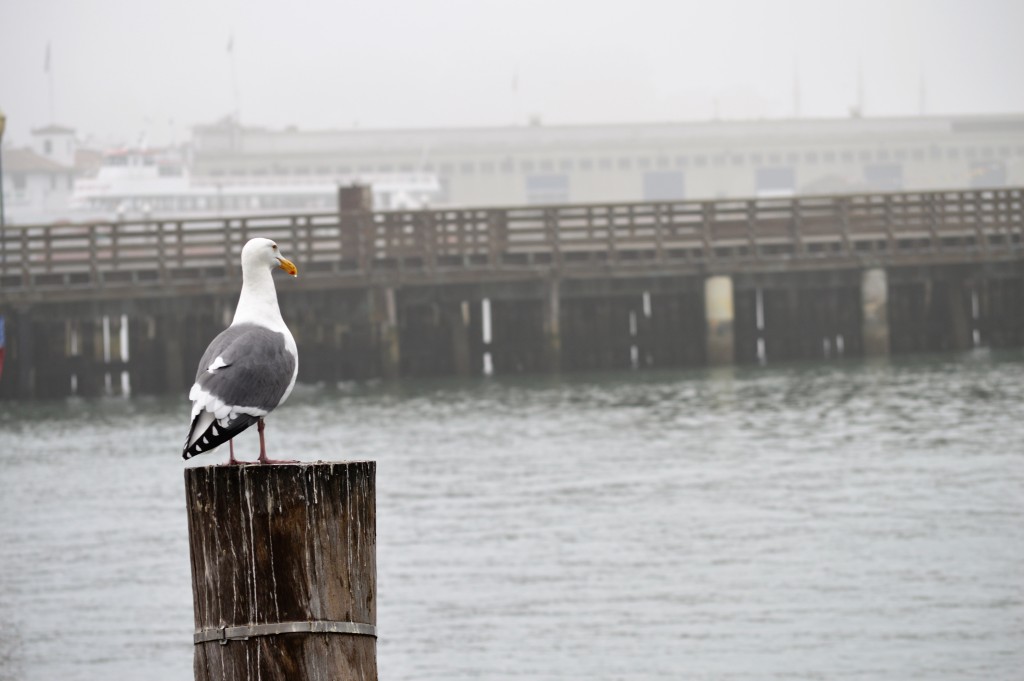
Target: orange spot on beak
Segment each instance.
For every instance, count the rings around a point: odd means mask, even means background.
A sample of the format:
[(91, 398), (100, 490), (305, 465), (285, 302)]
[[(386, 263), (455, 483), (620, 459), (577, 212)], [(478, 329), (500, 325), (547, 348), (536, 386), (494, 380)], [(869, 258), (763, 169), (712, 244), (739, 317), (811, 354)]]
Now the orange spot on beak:
[(283, 257), (278, 257), (279, 263), (278, 268), (293, 276), (297, 276), (297, 269), (295, 265), (289, 260)]

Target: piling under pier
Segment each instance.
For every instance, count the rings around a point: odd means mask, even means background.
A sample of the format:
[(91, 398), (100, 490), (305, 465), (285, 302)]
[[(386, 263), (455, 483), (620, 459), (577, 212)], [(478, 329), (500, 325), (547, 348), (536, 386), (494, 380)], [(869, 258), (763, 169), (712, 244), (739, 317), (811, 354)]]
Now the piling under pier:
[[(577, 278), (467, 286), (403, 286), (282, 293), (282, 310), (301, 350), (300, 382), (315, 382), (420, 376), (479, 375), (488, 366), (495, 374), (672, 367), (840, 358), (968, 349), (979, 343), (999, 348), (1024, 346), (1024, 266), (1000, 269), (952, 266), (943, 268), (898, 268), (704, 277), (639, 277), (614, 281)], [(186, 300), (108, 301), (101, 305), (43, 304), (4, 310), (7, 327), (7, 362), (0, 398), (119, 394), (125, 385), (134, 395), (186, 392), (206, 344), (229, 323), (234, 300), (224, 295), (197, 295)]]

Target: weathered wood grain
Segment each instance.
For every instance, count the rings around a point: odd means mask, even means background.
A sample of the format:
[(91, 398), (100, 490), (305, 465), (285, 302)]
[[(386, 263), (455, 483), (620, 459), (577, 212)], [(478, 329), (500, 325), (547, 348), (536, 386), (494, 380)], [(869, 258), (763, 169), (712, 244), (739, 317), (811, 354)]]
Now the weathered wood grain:
[[(196, 630), (240, 625), (323, 620), (376, 624), (375, 463), (368, 462), (279, 465), (215, 466), (185, 469), (185, 480)], [(194, 668), (196, 681), (271, 680), (376, 680), (376, 638), (362, 635), (297, 633), (252, 638), (245, 640), (196, 644)]]

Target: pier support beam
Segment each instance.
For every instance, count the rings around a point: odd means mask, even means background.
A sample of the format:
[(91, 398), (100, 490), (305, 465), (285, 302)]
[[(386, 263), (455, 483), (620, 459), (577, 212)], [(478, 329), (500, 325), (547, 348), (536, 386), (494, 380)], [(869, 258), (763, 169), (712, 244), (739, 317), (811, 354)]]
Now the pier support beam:
[(544, 346), (543, 353), (544, 368), (547, 372), (558, 373), (561, 369), (561, 362), (562, 348), (560, 314), (561, 314), (560, 293), (560, 280), (553, 279), (547, 283), (542, 309)]
[(466, 301), (461, 303), (447, 305), (443, 308), (444, 320), (449, 330), (452, 355), (452, 368), (454, 375), (461, 377), (467, 377), (473, 374), (473, 365), (471, 360), (470, 321), (469, 305)]
[(863, 272), (861, 286), (861, 297), (863, 321), (862, 326), (862, 335), (864, 352), (865, 356), (884, 356), (890, 353), (890, 337), (888, 317), (888, 287), (886, 270), (879, 268), (872, 268)]
[(945, 301), (948, 311), (948, 349), (957, 352), (964, 352), (972, 347), (972, 320), (970, 314), (970, 289), (967, 282), (963, 277), (953, 278), (946, 282), (945, 291)]
[(707, 332), (706, 338), (708, 363), (712, 365), (724, 365), (733, 363), (735, 354), (734, 325), (733, 280), (728, 276), (712, 276), (705, 281), (705, 313)]
[[(163, 387), (165, 393), (178, 393), (189, 390), (185, 379), (184, 346), (181, 336), (184, 325), (184, 320), (182, 316), (171, 313), (158, 318), (157, 331), (158, 343), (157, 356), (162, 357), (164, 370), (163, 375)], [(192, 360), (198, 365), (201, 354)]]
[(254, 681), (260, 679), (376, 681), (376, 574), (375, 463), (369, 462), (274, 465), (211, 466), (184, 470), (195, 621), (194, 678), (198, 681)]
[(375, 331), (375, 338), (379, 353), (381, 377), (388, 379), (398, 378), (400, 371), (400, 344), (395, 295), (394, 289), (389, 287), (385, 288), (377, 287), (370, 290), (370, 303), (371, 317)]
[(16, 366), (18, 390), (19, 397), (36, 398), (36, 388), (35, 343), (31, 313), (28, 309), (19, 311), (15, 316), (14, 323), (15, 332), (17, 336), (17, 354), (11, 358), (17, 362)]

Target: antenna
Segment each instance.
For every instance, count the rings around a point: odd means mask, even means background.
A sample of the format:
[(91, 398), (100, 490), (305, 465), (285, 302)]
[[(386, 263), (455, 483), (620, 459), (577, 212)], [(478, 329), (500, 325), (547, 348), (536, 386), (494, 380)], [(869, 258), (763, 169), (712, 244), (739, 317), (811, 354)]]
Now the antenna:
[(234, 111), (233, 112), (235, 123), (240, 125), (240, 115), (239, 92), (237, 83), (235, 57), (234, 54), (234, 38), (233, 33), (228, 38), (227, 49), (230, 66), (231, 82), (231, 86), (233, 98)]
[(44, 72), (47, 76), (48, 80), (49, 109), (50, 123), (55, 124), (54, 101), (53, 70), (51, 64), (51, 44), (47, 41), (44, 64)]
[(919, 115), (925, 116), (927, 112), (927, 85), (926, 76), (923, 66), (920, 73), (919, 88)]
[(858, 60), (857, 85), (857, 108), (859, 116), (863, 116), (865, 112), (865, 96), (864, 77), (862, 60)]
[(800, 114), (800, 82), (799, 61), (799, 57), (794, 57), (794, 70), (793, 93), (793, 114), (794, 118), (799, 118)]

